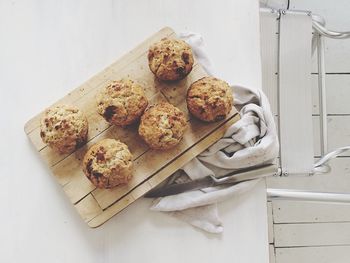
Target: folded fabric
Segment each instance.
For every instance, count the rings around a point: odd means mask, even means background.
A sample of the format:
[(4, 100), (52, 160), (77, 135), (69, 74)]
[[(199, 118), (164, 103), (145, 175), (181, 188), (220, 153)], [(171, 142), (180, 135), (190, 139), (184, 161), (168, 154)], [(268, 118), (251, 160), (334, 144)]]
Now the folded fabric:
[[(275, 125), (268, 100), (261, 90), (238, 86), (232, 86), (235, 106), (240, 113), (241, 119), (231, 126), (225, 133), (224, 137), (188, 163), (179, 171), (175, 173), (169, 183), (177, 183), (204, 177), (208, 175), (222, 176), (239, 169), (265, 164), (273, 163), (278, 155), (278, 142)], [(224, 230), (219, 218), (216, 203), (241, 194), (252, 188), (258, 181), (254, 180), (227, 187), (228, 186), (212, 187), (200, 190), (192, 191), (180, 194), (156, 199), (151, 207), (151, 210), (166, 212), (199, 228), (212, 233), (220, 233)], [(212, 75), (212, 71), (210, 63), (203, 49), (203, 41), (200, 35), (189, 32), (180, 34), (181, 38), (191, 45), (197, 60), (204, 68), (208, 73)]]

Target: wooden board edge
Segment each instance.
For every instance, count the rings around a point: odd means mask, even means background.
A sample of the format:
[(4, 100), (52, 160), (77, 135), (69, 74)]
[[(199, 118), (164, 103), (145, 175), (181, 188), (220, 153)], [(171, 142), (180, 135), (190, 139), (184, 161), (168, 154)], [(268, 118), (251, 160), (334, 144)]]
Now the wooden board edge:
[[(123, 210), (135, 201), (132, 196), (130, 191), (130, 193), (125, 196), (117, 202), (108, 208), (106, 209), (101, 213), (88, 221), (87, 222), (88, 226), (91, 228), (96, 228), (100, 226), (106, 222), (114, 216)], [(103, 219), (101, 220), (97, 220), (101, 218), (102, 215)]]
[(94, 198), (93, 195), (89, 194), (88, 195), (78, 202), (79, 203), (74, 204), (74, 206), (78, 213), (85, 222), (87, 222), (99, 214), (103, 212), (103, 210), (102, 209)]
[[(104, 210), (103, 212), (87, 222), (88, 226), (92, 228), (96, 228), (100, 226), (106, 222), (142, 196), (142, 195), (135, 199), (133, 198), (132, 193), (144, 184), (149, 182), (151, 180), (159, 180), (152, 185), (154, 187), (162, 182), (167, 178), (164, 174), (169, 174), (169, 170), (173, 170), (176, 171), (180, 162), (182, 165), (186, 164), (189, 156), (192, 155), (192, 157), (190, 160), (199, 154), (213, 144), (219, 140), (224, 134), (229, 126), (236, 122), (241, 118), (238, 112), (225, 122), (215, 130), (204, 138), (199, 142), (191, 148), (191, 151), (187, 151), (180, 156), (174, 161), (147, 180), (136, 187), (126, 195)], [(121, 201), (125, 203), (123, 207), (120, 204)], [(123, 200), (126, 198), (128, 200)], [(129, 200), (132, 199), (133, 201)]]
[[(131, 55), (132, 55), (132, 51), (133, 51), (139, 48), (144, 45), (144, 43), (161, 34), (168, 35), (175, 33), (175, 32), (171, 27), (167, 26), (165, 26), (155, 33), (141, 42), (136, 46), (133, 48), (129, 50), (118, 58), (117, 57), (116, 61), (122, 60)], [(44, 110), (32, 117), (27, 121), (25, 122), (24, 127), (24, 131), (27, 135), (33, 131), (33, 130), (30, 126), (34, 120), (35, 121), (37, 117), (38, 119), (38, 115), (42, 114), (43, 112), (46, 108)], [(73, 89), (70, 93), (76, 90), (81, 86), (85, 84), (90, 80), (101, 73), (107, 70), (109, 67), (115, 63), (113, 63), (107, 66), (97, 73), (89, 77), (86, 81), (81, 84), (76, 88)], [(56, 101), (59, 101), (63, 99), (68, 96), (66, 95)], [(56, 102), (54, 102), (54, 103), (47, 107), (48, 108), (56, 104)]]

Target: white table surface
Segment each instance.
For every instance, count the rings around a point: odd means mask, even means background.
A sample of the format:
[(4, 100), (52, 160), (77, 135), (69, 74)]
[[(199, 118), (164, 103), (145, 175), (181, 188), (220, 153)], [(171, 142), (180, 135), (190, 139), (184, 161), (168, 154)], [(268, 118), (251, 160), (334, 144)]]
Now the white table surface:
[(206, 46), (218, 76), (231, 83), (259, 87), (261, 82), (259, 43), (258, 0), (234, 1), (230, 0), (216, 1), (173, 1), (169, 0), (127, 1), (10, 1), (2, 0), (0, 4), (0, 127), (1, 136), (0, 165), (2, 169), (0, 179), (0, 203), (1, 207), (0, 262), (135, 262), (139, 261), (148, 262), (268, 262), (266, 203), (265, 187), (263, 182), (248, 193), (218, 205), (225, 228), (223, 235), (209, 235), (167, 215), (149, 211), (150, 200), (140, 199), (100, 228), (91, 229), (82, 221), (24, 134), (23, 125), (27, 120), (111, 63), (128, 50), (165, 25), (172, 26), (176, 31), (189, 30), (200, 32), (206, 40)]

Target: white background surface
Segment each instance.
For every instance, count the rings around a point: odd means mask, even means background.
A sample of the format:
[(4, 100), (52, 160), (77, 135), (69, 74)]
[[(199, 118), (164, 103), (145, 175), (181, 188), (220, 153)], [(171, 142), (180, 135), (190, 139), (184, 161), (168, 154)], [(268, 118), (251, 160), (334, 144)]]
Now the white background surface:
[(234, 1), (230, 0), (214, 1), (126, 1), (0, 1), (0, 127), (2, 143), (0, 152), (1, 184), (0, 199), (1, 214), (0, 221), (0, 262), (122, 262), (200, 262), (268, 262), (266, 206), (266, 193), (262, 182), (254, 190), (238, 198), (220, 204), (220, 211), (225, 228), (224, 234), (220, 236), (206, 234), (167, 215), (148, 211), (150, 200), (138, 201), (98, 229), (89, 229), (80, 218), (68, 201), (60, 188), (25, 136), (23, 126), (27, 120), (108, 65), (148, 36), (166, 25), (173, 27), (176, 31), (189, 30), (200, 32), (206, 40), (206, 46), (218, 76), (231, 83), (258, 87), (260, 83), (258, 0)]

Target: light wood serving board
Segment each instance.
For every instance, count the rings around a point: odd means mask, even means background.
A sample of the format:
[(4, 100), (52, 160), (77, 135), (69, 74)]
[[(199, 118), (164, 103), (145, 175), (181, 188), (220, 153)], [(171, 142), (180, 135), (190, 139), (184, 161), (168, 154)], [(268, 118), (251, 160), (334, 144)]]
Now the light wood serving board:
[[(188, 113), (185, 98), (187, 89), (192, 82), (207, 75), (201, 66), (195, 61), (192, 72), (182, 81), (170, 83), (159, 82), (148, 68), (147, 52), (150, 45), (165, 37), (176, 38), (175, 32), (169, 28), (164, 28), (152, 36), (104, 70), (96, 75), (61, 99), (54, 104), (72, 104), (77, 106), (86, 114), (89, 124), (89, 130), (88, 143), (83, 147), (70, 154), (61, 155), (53, 151), (43, 143), (40, 137), (40, 121), (43, 111), (25, 124), (25, 132), (40, 155), (44, 159), (71, 202), (83, 219), (91, 227), (98, 227), (126, 207), (163, 181), (189, 161), (223, 136), (227, 128), (239, 119), (238, 112), (234, 108), (226, 119), (218, 122), (210, 123), (205, 123), (191, 117)], [(143, 85), (147, 98), (153, 103), (160, 101), (168, 101), (178, 107), (186, 113), (189, 125), (181, 142), (175, 148), (166, 151), (152, 150), (141, 140), (137, 133), (137, 124), (123, 128), (109, 125), (97, 112), (95, 98), (96, 93), (109, 82), (124, 77), (134, 79)], [(120, 186), (109, 190), (105, 189), (97, 189), (85, 176), (82, 170), (82, 159), (88, 148), (95, 143), (104, 138), (115, 138), (127, 144), (134, 157), (134, 165), (133, 178), (128, 185)]]

